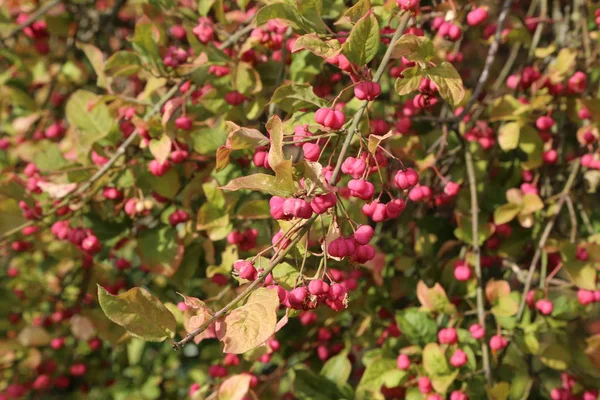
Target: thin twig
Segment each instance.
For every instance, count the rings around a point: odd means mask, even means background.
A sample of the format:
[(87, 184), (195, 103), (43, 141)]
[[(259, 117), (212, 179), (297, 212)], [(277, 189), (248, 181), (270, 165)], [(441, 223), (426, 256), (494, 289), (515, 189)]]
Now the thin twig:
[(23, 30), (28, 27), (45, 14), (50, 10), (59, 4), (62, 0), (51, 0), (42, 6), (32, 14), (28, 18), (26, 21), (19, 25), (15, 28), (7, 35), (0, 40), (4, 44), (5, 41), (15, 36)]
[[(314, 215), (303, 224), (295, 235), (288, 247), (277, 254), (271, 259), (267, 268), (263, 271), (262, 275), (245, 288), (237, 297), (216, 313), (208, 320), (195, 330), (189, 333), (181, 340), (173, 344), (173, 348), (176, 350), (181, 348), (195, 337), (207, 329), (220, 318), (228, 312), (261, 284), (265, 278), (274, 268), (278, 264), (284, 259), (291, 249), (295, 247), (317, 218), (317, 215)], [(338, 162), (330, 180), (334, 183), (340, 170), (342, 162), (352, 139), (368, 103), (366, 100), (355, 115), (351, 124), (351, 128), (348, 133), (339, 155)], [(406, 27), (408, 20), (408, 14), (405, 14), (385, 54), (380, 64), (374, 77), (374, 82), (380, 79), (391, 56), (393, 46), (399, 38)]]
[(580, 166), (580, 162), (578, 159), (574, 165), (566, 183), (559, 197), (555, 214), (549, 220), (543, 232), (531, 262), (526, 280), (524, 286), (519, 307), (516, 318), (518, 324), (521, 320), (525, 309), (527, 294), (531, 287), (535, 269), (542, 253), (543, 249), (564, 204), (575, 181)]
[(209, 319), (199, 327), (185, 336), (182, 340), (173, 344), (173, 349), (177, 350), (181, 348), (195, 337), (203, 332), (219, 319), (231, 310), (234, 306), (240, 302), (256, 289), (279, 263), (283, 260), (290, 250), (294, 248), (308, 230), (316, 218), (314, 214), (311, 218), (306, 221), (289, 245), (284, 250), (280, 252), (270, 261), (268, 265), (259, 277), (246, 287), (238, 296), (217, 312)]
[[(331, 177), (329, 181), (334, 184), (340, 172), (343, 160), (355, 134), (358, 129), (358, 125), (369, 103), (367, 100), (363, 101), (363, 102), (354, 116), (346, 137), (339, 154), (338, 159)], [(409, 19), (409, 14), (404, 12), (401, 14), (402, 18), (386, 52), (374, 76), (373, 81), (378, 82), (381, 78), (389, 61), (395, 44), (398, 40), (407, 26)]]
[[(478, 322), (483, 328), (485, 325), (485, 315), (484, 288), (482, 276), (478, 226), (479, 218), (479, 208), (477, 194), (477, 184), (474, 167), (472, 153), (467, 149), (465, 149), (465, 161), (470, 190), (471, 206), (471, 218), (473, 245), (473, 250), (475, 261), (475, 273), (478, 283), (476, 292), (477, 310)], [(481, 341), (481, 347), (483, 363), (483, 369), (485, 373), (486, 381), (488, 385), (492, 385), (492, 378), (490, 360), (488, 346), (486, 341)]]
[[(59, 209), (69, 204), (71, 199), (76, 196), (80, 195), (90, 188), (96, 182), (106, 174), (114, 163), (125, 153), (127, 148), (132, 144), (138, 135), (137, 128), (119, 147), (107, 163), (102, 166), (95, 174), (76, 190), (67, 195), (61, 202), (42, 217), (42, 219), (54, 214)], [(155, 115), (160, 112), (164, 104), (174, 96), (184, 82), (183, 79), (180, 83), (172, 87), (154, 106), (144, 117), (144, 121), (147, 121)], [(238, 41), (243, 36), (250, 32), (254, 28), (250, 23), (249, 25), (232, 34), (229, 38), (218, 46), (219, 50), (224, 50)], [(0, 236), (0, 243), (13, 235), (19, 232), (24, 228), (35, 225), (40, 220), (31, 220), (6, 232)]]
[(578, 224), (574, 206), (571, 198), (567, 195), (565, 198), (570, 219), (571, 224), (570, 241), (571, 243), (575, 243), (577, 236)]
[(499, 47), (505, 20), (509, 12), (512, 0), (504, 0), (501, 12), (498, 18), (497, 27), (494, 38), (490, 46), (483, 69), (469, 101), (465, 106), (463, 110), (455, 119), (455, 124), (458, 124), (468, 113), (473, 106), (477, 101), (488, 79), (490, 70)]

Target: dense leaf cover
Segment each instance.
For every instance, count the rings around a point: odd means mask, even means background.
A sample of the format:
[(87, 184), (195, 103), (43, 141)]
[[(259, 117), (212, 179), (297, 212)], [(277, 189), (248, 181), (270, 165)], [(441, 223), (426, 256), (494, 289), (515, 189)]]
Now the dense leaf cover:
[(307, 399), (514, 400), (533, 398), (594, 400), (600, 388), (600, 206), (600, 5), (586, 0), (474, 0), (7, 0), (0, 3), (0, 281), (0, 399)]

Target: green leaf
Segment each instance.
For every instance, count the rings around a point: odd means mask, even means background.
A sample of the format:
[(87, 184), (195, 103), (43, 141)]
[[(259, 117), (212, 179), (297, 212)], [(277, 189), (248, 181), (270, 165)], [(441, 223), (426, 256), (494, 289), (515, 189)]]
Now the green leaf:
[(520, 132), (519, 147), (522, 151), (526, 153), (528, 157), (526, 162), (522, 162), (525, 169), (534, 169), (542, 165), (542, 156), (544, 147), (544, 143), (535, 128), (527, 125), (521, 128)]
[(175, 168), (170, 168), (164, 175), (160, 176), (155, 176), (151, 174), (144, 175), (154, 191), (160, 195), (167, 198), (172, 199), (177, 195), (181, 186), (180, 181), (180, 176)]
[(136, 53), (129, 51), (119, 51), (114, 54), (108, 59), (104, 65), (104, 73), (109, 76), (116, 77), (120, 76), (125, 77), (136, 74), (141, 69), (142, 63), (139, 57)]
[(315, 107), (321, 108), (326, 106), (326, 102), (315, 94), (311, 85), (309, 84), (300, 84), (292, 83), (279, 86), (272, 95), (271, 102), (276, 104), (283, 110), (287, 112), (292, 113), (301, 109)]
[(518, 310), (518, 305), (517, 301), (513, 298), (509, 296), (503, 296), (498, 299), (496, 304), (491, 309), (492, 313), (496, 316), (503, 317), (507, 317), (512, 316), (516, 314)]
[[(287, 290), (292, 290), (296, 285), (297, 279), (299, 275), (298, 271), (294, 267), (287, 263), (280, 263), (273, 269), (272, 273), (273, 277), (278, 283), (280, 285)], [(268, 260), (262, 263), (264, 269), (268, 264)]]
[(430, 377), (433, 386), (436, 391), (441, 393), (445, 393), (455, 380), (458, 374), (458, 369), (452, 371), (440, 346), (436, 343), (428, 343), (423, 350), (423, 366), (425, 370)]
[(315, 33), (311, 33), (299, 37), (295, 42), (292, 51), (294, 53), (298, 51), (307, 50), (319, 57), (326, 59), (335, 56), (340, 52), (341, 46), (338, 40), (335, 39), (324, 41)]
[[(459, 226), (454, 231), (454, 235), (460, 240), (468, 244), (472, 245), (474, 241), (473, 236), (471, 219), (467, 217), (461, 217)], [(478, 234), (479, 244), (482, 245), (491, 235), (493, 233), (492, 224), (487, 222), (481, 218), (479, 219)]]
[(416, 66), (402, 71), (403, 78), (398, 78), (395, 83), (395, 89), (399, 95), (406, 95), (418, 89), (422, 78), (422, 73), (420, 69)]
[(509, 122), (500, 127), (498, 131), (498, 141), (499, 145), (502, 150), (507, 151), (512, 150), (517, 148), (519, 144), (520, 130), (520, 125), (516, 122)]
[(432, 42), (427, 38), (423, 36), (418, 36), (410, 34), (405, 34), (395, 43), (391, 58), (396, 59), (404, 57), (411, 61), (418, 62), (423, 62), (428, 61), (435, 56), (435, 50)]
[(465, 95), (462, 79), (452, 64), (443, 61), (442, 63), (425, 71), (426, 77), (435, 83), (438, 89), (439, 95), (452, 106), (457, 106), (463, 99)]
[(199, 210), (197, 220), (196, 230), (197, 229), (201, 231), (207, 230), (210, 239), (214, 241), (224, 239), (232, 229), (229, 216), (222, 208), (210, 203), (204, 203)]
[(320, 374), (335, 383), (339, 386), (345, 384), (350, 376), (352, 367), (347, 355), (344, 351), (328, 360), (323, 367)]
[(422, 310), (452, 314), (456, 313), (456, 307), (450, 302), (444, 289), (438, 282), (433, 287), (429, 288), (423, 281), (419, 281), (416, 290), (417, 296), (422, 305)]
[(162, 164), (167, 160), (171, 152), (172, 142), (167, 134), (163, 134), (159, 139), (152, 139), (149, 145), (149, 149), (154, 158)]
[(590, 290), (596, 290), (595, 280), (596, 282), (596, 269), (592, 263), (579, 261), (580, 260), (574, 260), (572, 261), (567, 261), (563, 263), (563, 267), (572, 282), (580, 288)]
[(443, 351), (437, 343), (429, 343), (424, 347), (422, 356), (423, 360), (423, 366), (428, 375), (433, 376), (442, 376), (450, 374), (451, 372), (450, 366), (447, 361)]
[(106, 87), (106, 76), (104, 72), (104, 59), (102, 51), (96, 47), (94, 45), (80, 42), (78, 42), (77, 47), (81, 49), (87, 57), (95, 72), (97, 77), (96, 85), (99, 87), (104, 88)]
[(435, 376), (431, 377), (431, 382), (433, 387), (436, 392), (442, 393), (446, 393), (457, 377), (459, 373), (458, 368), (452, 372), (448, 374), (439, 376)]
[(296, 3), (299, 13), (303, 16), (305, 20), (309, 21), (314, 27), (316, 31), (322, 33), (327, 32), (327, 27), (321, 18), (321, 14), (323, 10), (323, 0), (297, 0)]
[(143, 264), (154, 272), (161, 273), (169, 277), (173, 275), (179, 267), (183, 254), (183, 246), (179, 246), (176, 241), (176, 233), (174, 229), (170, 227), (165, 227), (160, 229), (152, 229), (144, 230), (139, 233), (138, 244), (137, 250)]
[(294, 193), (280, 187), (279, 183), (275, 176), (261, 173), (258, 173), (247, 176), (236, 178), (232, 180), (226, 185), (221, 188), (224, 190), (235, 191), (243, 189), (262, 192), (276, 196), (289, 197)]
[(397, 360), (385, 358), (378, 358), (368, 365), (358, 385), (356, 400), (373, 398), (373, 394), (379, 392), (386, 379), (386, 374), (391, 372), (394, 373), (398, 371), (396, 361)]
[(94, 143), (107, 136), (114, 125), (114, 119), (110, 114), (108, 107), (101, 99), (101, 97), (89, 91), (83, 90), (78, 90), (70, 96), (65, 109), (67, 119), (70, 125), (76, 128), (78, 134), (75, 138), (80, 155), (87, 155)]
[(510, 384), (506, 382), (497, 382), (490, 388), (486, 389), (488, 396), (489, 400), (505, 400), (508, 398), (510, 391)]
[(576, 62), (577, 54), (577, 50), (568, 48), (562, 48), (559, 52), (555, 60), (550, 65), (548, 71), (548, 75), (552, 83), (557, 83), (563, 81), (567, 76), (574, 69)]
[(369, 13), (360, 19), (352, 29), (349, 36), (343, 45), (341, 50), (350, 62), (360, 67), (370, 62), (376, 55), (379, 48), (380, 41), (379, 30), (379, 25), (377, 19), (372, 13)]
[(268, 288), (259, 288), (250, 295), (246, 304), (234, 310), (226, 316), (217, 328), (217, 336), (224, 344), (223, 352), (228, 353), (240, 354), (262, 345), (266, 340), (274, 334), (277, 321), (276, 311), (279, 306), (279, 299), (276, 290)]
[(396, 320), (399, 327), (403, 334), (411, 343), (423, 346), (426, 344), (437, 340), (437, 326), (435, 322), (428, 313), (422, 312), (415, 308), (408, 308), (396, 314)]
[(342, 17), (337, 21), (336, 21), (335, 25), (350, 25), (354, 24), (367, 14), (371, 9), (371, 2), (368, 0), (359, 0), (356, 4), (346, 10)]
[(284, 3), (275, 3), (267, 5), (259, 10), (256, 15), (256, 25), (259, 26), (264, 24), (273, 19), (282, 19), (288, 22), (293, 29), (301, 33), (312, 31), (310, 24), (299, 12), (297, 8), (291, 5)]
[(6, 199), (0, 199), (0, 235), (12, 229), (17, 227), (26, 222), (24, 218), (16, 200), (14, 199), (4, 198)]
[(566, 370), (569, 366), (571, 362), (571, 354), (568, 348), (558, 342), (553, 341), (549, 346), (542, 350), (540, 356), (540, 360), (542, 363), (550, 368), (561, 371)]
[(294, 396), (302, 400), (321, 400), (344, 399), (346, 398), (337, 386), (331, 381), (325, 377), (316, 374), (310, 370), (302, 368), (302, 369), (291, 370), (293, 371)]
[(141, 19), (136, 23), (134, 36), (132, 43), (134, 49), (142, 58), (145, 66), (161, 71), (163, 66), (158, 45), (159, 38), (155, 35), (155, 25), (146, 17)]
[(107, 317), (113, 322), (123, 327), (132, 335), (148, 341), (161, 341), (174, 336), (176, 327), (176, 320), (169, 310), (156, 298), (143, 288), (134, 288), (124, 293), (114, 297), (98, 284), (98, 298), (100, 306)]
[(263, 87), (261, 78), (259, 74), (252, 66), (252, 65), (246, 62), (239, 62), (236, 66), (235, 70), (234, 79), (235, 86), (238, 91), (246, 95), (256, 94), (261, 92)]
[(497, 207), (494, 211), (494, 223), (498, 225), (504, 224), (509, 222), (513, 220), (517, 216), (521, 210), (522, 206), (518, 204), (508, 203), (507, 204), (503, 204)]
[(235, 218), (239, 220), (246, 220), (267, 219), (271, 218), (270, 212), (270, 208), (269, 203), (265, 200), (247, 200), (249, 201), (244, 201), (236, 211)]

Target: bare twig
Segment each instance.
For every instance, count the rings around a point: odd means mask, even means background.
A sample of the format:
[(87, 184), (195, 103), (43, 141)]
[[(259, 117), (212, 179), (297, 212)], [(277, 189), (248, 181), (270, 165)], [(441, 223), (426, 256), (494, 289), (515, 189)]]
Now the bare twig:
[[(334, 184), (340, 172), (342, 163), (346, 153), (358, 128), (358, 125), (367, 107), (369, 102), (365, 100), (363, 102), (354, 116), (341, 150), (336, 164), (330, 180)], [(378, 82), (381, 78), (390, 59), (394, 45), (398, 40), (407, 26), (409, 19), (409, 13), (403, 13), (402, 18), (386, 52), (373, 78), (373, 82)]]
[(182, 340), (173, 344), (173, 349), (177, 350), (181, 348), (195, 337), (203, 332), (207, 329), (220, 318), (230, 311), (233, 307), (244, 299), (257, 288), (278, 264), (283, 260), (290, 250), (294, 248), (308, 230), (316, 218), (316, 214), (305, 222), (287, 248), (280, 252), (270, 261), (268, 265), (259, 277), (250, 284), (234, 299), (216, 313), (199, 327), (185, 336)]
[(575, 181), (580, 166), (580, 162), (578, 159), (573, 165), (572, 170), (562, 191), (560, 194), (555, 214), (549, 220), (545, 227), (531, 262), (526, 280), (524, 286), (519, 307), (516, 318), (517, 323), (521, 321), (525, 308), (527, 294), (530, 290), (536, 266), (541, 256), (543, 249), (564, 204)]
[[(105, 164), (91, 177), (83, 184), (64, 198), (61, 202), (42, 217), (42, 219), (54, 214), (59, 209), (69, 204), (74, 197), (82, 194), (107, 173), (114, 164), (126, 151), (129, 146), (134, 142), (138, 135), (137, 128), (118, 148), (109, 161)], [(184, 82), (183, 79), (180, 83), (172, 87), (154, 106), (145, 116), (143, 120), (147, 121), (155, 115), (160, 112), (164, 104), (176, 94)], [(237, 42), (240, 38), (248, 33), (252, 30), (252, 25), (248, 25), (233, 34), (225, 41), (217, 47), (221, 50), (227, 48)], [(6, 232), (0, 236), (0, 243), (13, 235), (19, 232), (24, 228), (37, 224), (40, 220), (31, 220)]]
[(45, 14), (50, 10), (59, 4), (62, 0), (51, 0), (42, 6), (32, 14), (29, 17), (26, 21), (19, 25), (15, 28), (7, 35), (0, 40), (4, 44), (5, 41), (15, 36), (23, 30), (28, 27)]
[(577, 235), (578, 225), (576, 214), (572, 199), (567, 195), (565, 198), (570, 219), (571, 224), (570, 241), (571, 243), (575, 243)]
[[(476, 291), (477, 311), (478, 321), (481, 326), (485, 327), (485, 315), (484, 288), (482, 276), (478, 226), (479, 216), (479, 208), (477, 194), (477, 184), (472, 155), (468, 149), (465, 149), (465, 160), (470, 190), (471, 206), (471, 218), (473, 245), (473, 250), (475, 261), (475, 273), (478, 285)], [(487, 384), (492, 385), (492, 378), (489, 353), (488, 346), (486, 341), (481, 341), (481, 347), (483, 363), (483, 368)]]
[[(275, 255), (263, 272), (262, 275), (245, 288), (239, 295), (224, 307), (218, 311), (208, 320), (195, 330), (189, 333), (181, 340), (173, 344), (173, 348), (176, 350), (181, 348), (195, 337), (203, 332), (232, 309), (237, 304), (241, 301), (259, 286), (267, 275), (273, 270), (275, 266), (281, 262), (292, 248), (294, 248), (304, 235), (310, 228), (318, 216), (314, 215), (304, 223), (295, 234), (289, 246)], [(362, 116), (369, 102), (365, 101), (361, 106), (351, 122), (351, 127), (348, 133), (339, 155), (338, 162), (330, 180), (331, 182), (335, 182), (340, 170), (342, 162)], [(374, 77), (374, 81), (378, 81), (381, 77), (391, 56), (394, 44), (399, 38), (406, 27), (408, 20), (408, 14), (405, 14), (378, 68)]]
[(490, 70), (498, 50), (505, 21), (510, 9), (513, 0), (504, 0), (500, 14), (498, 18), (497, 27), (494, 38), (490, 46), (483, 69), (469, 101), (465, 106), (463, 110), (455, 119), (455, 124), (460, 122), (468, 113), (473, 106), (477, 101), (488, 79)]

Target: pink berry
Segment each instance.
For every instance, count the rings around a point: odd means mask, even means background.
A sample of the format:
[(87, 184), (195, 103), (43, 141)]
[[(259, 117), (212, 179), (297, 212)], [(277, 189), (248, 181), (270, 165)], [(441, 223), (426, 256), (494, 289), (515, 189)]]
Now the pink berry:
[(256, 279), (258, 273), (255, 267), (251, 265), (244, 265), (239, 271), (239, 278), (244, 279), (252, 281)]
[(345, 122), (345, 117), (342, 111), (335, 110), (328, 108), (320, 108), (315, 114), (315, 122), (334, 130), (338, 130), (342, 128)]
[(313, 295), (318, 296), (327, 294), (329, 291), (329, 286), (327, 283), (320, 279), (315, 279), (310, 281), (308, 288), (309, 292)]
[(324, 214), (329, 209), (335, 205), (337, 200), (334, 193), (328, 193), (328, 194), (316, 196), (311, 202), (311, 207), (313, 211), (317, 214)]
[(159, 177), (165, 174), (170, 168), (170, 162), (167, 160), (162, 163), (161, 163), (157, 160), (152, 160), (149, 164), (149, 171), (154, 175)]
[(394, 181), (396, 185), (399, 189), (405, 190), (410, 188), (414, 186), (418, 183), (418, 174), (411, 168), (409, 168), (404, 171), (398, 171), (394, 177)]
[(431, 382), (429, 378), (425, 376), (421, 376), (418, 380), (418, 384), (419, 390), (421, 393), (426, 394), (432, 391), (433, 389)]
[(405, 354), (400, 354), (397, 358), (397, 365), (398, 369), (404, 370), (408, 370), (410, 368), (411, 364), (410, 358)]
[(438, 339), (441, 344), (453, 344), (457, 343), (458, 339), (458, 336), (455, 328), (442, 328), (438, 333)]
[(359, 198), (363, 200), (370, 200), (375, 193), (375, 189), (373, 184), (365, 180), (359, 179), (354, 179), (348, 182), (348, 186), (351, 196)]
[(551, 129), (554, 126), (555, 122), (551, 117), (547, 116), (540, 116), (536, 121), (536, 126), (539, 130), (543, 131), (547, 131)]
[(536, 302), (535, 306), (538, 311), (542, 314), (545, 315), (549, 315), (552, 313), (553, 309), (553, 303), (550, 301), (546, 299), (541, 299)]
[(583, 305), (587, 305), (592, 303), (595, 301), (594, 292), (589, 290), (581, 289), (579, 289), (577, 295), (579, 303)]
[(456, 266), (454, 270), (454, 274), (455, 278), (459, 281), (468, 281), (472, 276), (472, 272), (470, 268), (468, 266), (464, 265), (458, 265), (460, 266)]
[(407, 11), (415, 11), (419, 8), (420, 2), (420, 0), (396, 0), (397, 6), (401, 9)]
[(302, 308), (303, 304), (305, 300), (308, 296), (308, 290), (304, 287), (297, 287), (288, 293), (287, 300), (292, 308), (297, 309)]
[(570, 92), (578, 94), (585, 92), (587, 85), (587, 78), (585, 72), (577, 71), (569, 78), (568, 83), (568, 88)]
[(319, 145), (315, 143), (304, 143), (302, 147), (303, 153), (306, 160), (314, 162), (318, 161), (321, 153), (321, 149)]
[(354, 93), (356, 98), (360, 100), (365, 100), (372, 101), (381, 94), (381, 86), (376, 82), (360, 82), (354, 86)]
[(474, 9), (467, 14), (467, 21), (468, 25), (473, 26), (477, 26), (482, 24), (486, 21), (488, 17), (488, 13), (487, 8), (483, 7), (479, 7)]
[(445, 193), (449, 196), (456, 196), (458, 193), (460, 189), (460, 185), (457, 183), (450, 181), (445, 185), (444, 189), (444, 193)]
[(342, 164), (341, 168), (342, 172), (351, 176), (355, 179), (360, 178), (364, 173), (366, 169), (366, 163), (363, 158), (348, 157)]
[(506, 339), (500, 335), (495, 335), (491, 337), (490, 342), (490, 347), (492, 350), (497, 351), (502, 349), (506, 347), (508, 343)]
[(463, 366), (467, 363), (468, 359), (466, 353), (460, 349), (457, 349), (453, 354), (450, 359), (450, 364), (455, 367), (459, 368)]
[(357, 243), (361, 245), (365, 245), (369, 243), (372, 238), (374, 234), (374, 231), (372, 227), (368, 225), (362, 225), (358, 227), (354, 233), (354, 238)]

